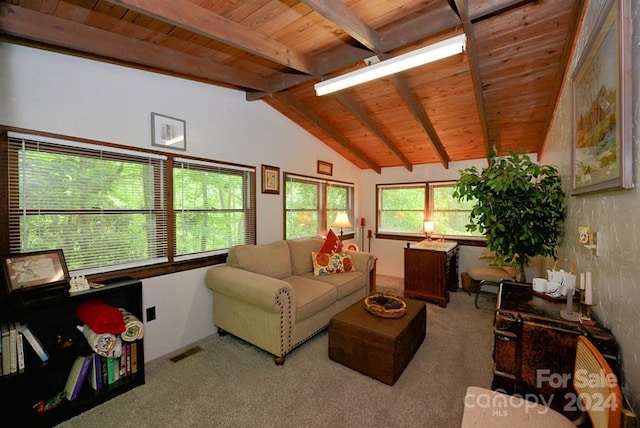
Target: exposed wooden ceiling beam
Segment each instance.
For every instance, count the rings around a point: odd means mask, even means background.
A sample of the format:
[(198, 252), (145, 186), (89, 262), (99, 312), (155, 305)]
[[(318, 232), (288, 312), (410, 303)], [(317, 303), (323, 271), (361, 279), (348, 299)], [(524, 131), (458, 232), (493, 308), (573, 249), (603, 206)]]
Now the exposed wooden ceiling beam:
[(271, 83), (268, 79), (199, 57), (186, 54), (150, 43), (144, 42), (42, 13), (32, 11), (26, 8), (0, 3), (0, 26), (5, 34), (55, 46), (67, 48), (93, 57), (97, 56), (106, 58), (110, 61), (118, 60), (128, 65), (144, 66), (155, 71), (170, 71), (177, 75), (206, 80), (246, 88), (267, 91), (271, 90)]
[(336, 0), (300, 0), (305, 4), (332, 22), (336, 24), (356, 40), (369, 49), (375, 52), (381, 44), (379, 37), (375, 30), (370, 27), (360, 20), (342, 1)]
[(329, 136), (364, 162), (373, 170), (379, 174), (381, 173), (381, 167), (377, 164), (345, 137), (335, 131), (335, 129), (326, 121), (299, 101), (285, 93), (279, 93), (272, 95), (292, 109), (298, 114), (310, 121)]
[(539, 0), (484, 0), (481, 2), (475, 2), (473, 10), (468, 10), (469, 19), (474, 23), (522, 6), (529, 3), (541, 1)]
[[(358, 48), (348, 45), (342, 45), (321, 54), (316, 61), (317, 75), (326, 75), (361, 62), (372, 56), (372, 51), (378, 53), (394, 50), (449, 29), (461, 24), (460, 19), (451, 8), (445, 5), (440, 9), (420, 15), (413, 20), (389, 29), (376, 36), (370, 36), (367, 43), (372, 45), (371, 50)], [(313, 76), (302, 76), (297, 79), (290, 77), (286, 79), (280, 79), (274, 75), (274, 81), (273, 92), (282, 91), (298, 84), (317, 79)], [(364, 23), (358, 24), (351, 23), (349, 27), (343, 28), (348, 34), (351, 27), (367, 27), (361, 32), (378, 34)], [(247, 99), (251, 101), (258, 100), (269, 94), (269, 92), (248, 94)], [(304, 1), (310, 6), (320, 1)], [(355, 38), (359, 33), (349, 34)], [(323, 6), (328, 6), (325, 0)]]
[[(474, 97), (482, 131), (484, 143), (487, 153), (491, 152), (490, 142), (488, 129), (487, 116), (482, 88), (477, 51), (477, 45), (472, 24), (469, 18), (467, 0), (454, 0), (461, 18), (465, 34), (467, 38), (466, 49), (470, 70), (471, 78), (473, 83)], [(495, 142), (497, 153), (500, 153), (500, 142)]]
[(444, 167), (448, 170), (450, 159), (432, 123), (420, 102), (415, 93), (409, 86), (405, 78), (400, 75), (394, 75), (393, 78), (396, 88), (414, 116), (428, 136), (432, 146)]
[[(305, 0), (309, 4), (318, 4), (323, 10), (323, 16), (331, 20), (350, 35), (384, 58), (385, 51), (382, 45), (382, 38), (378, 36), (375, 30), (369, 27), (345, 7), (331, 2), (331, 7), (328, 6), (326, 1), (318, 0)], [(449, 168), (450, 159), (429, 117), (414, 92), (403, 77), (395, 75), (392, 79), (403, 101), (427, 134), (432, 146), (445, 168)], [(350, 102), (345, 95), (336, 95), (342, 104), (349, 109), (354, 116), (383, 142), (403, 164), (410, 172), (413, 167), (407, 158), (399, 151), (395, 145), (356, 103)], [(413, 20), (412, 23), (413, 27), (405, 26), (406, 31), (415, 36), (417, 28), (424, 32), (425, 21), (420, 20), (418, 28)], [(439, 12), (443, 15), (447, 15), (452, 23), (458, 20), (454, 12), (450, 10), (441, 9)], [(396, 44), (400, 40), (406, 40), (405, 36), (399, 36), (395, 39), (387, 38), (388, 42)], [(442, 24), (428, 24), (429, 31), (440, 29)], [(366, 40), (362, 41), (365, 37), (362, 33), (366, 34)]]
[(460, 19), (450, 7), (444, 2), (438, 9), (426, 11), (420, 14), (414, 19), (393, 27), (381, 33), (380, 38), (381, 43), (380, 47), (385, 53), (402, 47), (434, 35), (461, 25)]
[[(336, 8), (332, 13), (324, 11), (327, 6), (336, 2), (329, 0), (307, 0), (307, 4), (317, 4), (323, 9), (323, 15), (331, 20), (354, 38), (365, 44), (383, 59), (386, 55), (381, 40), (374, 29), (368, 26), (346, 8), (335, 4)], [(405, 79), (395, 75), (393, 81), (402, 99), (429, 137), (430, 141), (440, 160), (447, 169), (450, 159), (432, 123), (416, 96), (414, 91), (410, 88)], [(374, 133), (411, 172), (413, 166), (400, 152), (395, 145), (355, 102), (350, 102), (346, 96), (337, 94), (338, 99), (343, 103), (360, 122)], [(405, 28), (411, 34), (415, 34), (414, 29)], [(450, 9), (448, 14), (455, 16)], [(434, 27), (430, 24), (429, 28), (433, 31)]]
[(372, 119), (372, 115), (367, 112), (351, 97), (344, 93), (337, 93), (336, 97), (341, 104), (346, 108), (365, 126), (391, 151), (394, 156), (400, 160), (407, 170), (411, 172), (413, 170), (413, 166), (410, 161), (406, 158), (393, 141), (389, 138), (381, 127)]
[(125, 7), (145, 15), (156, 18), (164, 22), (170, 23), (182, 28), (229, 45), (299, 71), (312, 75), (317, 73), (314, 60), (310, 57), (259, 33), (249, 29), (197, 5), (187, 0), (173, 0), (169, 2), (160, 2), (156, 0), (106, 0), (112, 3)]

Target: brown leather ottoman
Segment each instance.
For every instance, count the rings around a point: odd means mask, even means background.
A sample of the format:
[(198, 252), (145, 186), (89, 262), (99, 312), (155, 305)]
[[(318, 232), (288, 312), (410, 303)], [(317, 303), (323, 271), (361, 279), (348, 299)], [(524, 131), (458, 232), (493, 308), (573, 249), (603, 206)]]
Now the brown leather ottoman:
[(369, 376), (389, 385), (393, 385), (400, 376), (417, 350), (424, 340), (426, 332), (426, 309), (425, 302), (404, 298), (407, 305), (407, 311), (403, 317), (393, 319), (379, 317), (370, 313), (365, 308), (362, 300), (334, 316), (330, 321), (328, 333), (329, 349), (329, 358), (352, 369)]

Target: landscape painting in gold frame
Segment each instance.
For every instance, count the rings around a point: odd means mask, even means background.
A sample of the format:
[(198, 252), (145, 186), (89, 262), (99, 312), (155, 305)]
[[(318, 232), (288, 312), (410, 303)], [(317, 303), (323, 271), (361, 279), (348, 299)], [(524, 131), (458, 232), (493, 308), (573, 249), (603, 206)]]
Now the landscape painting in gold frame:
[(609, 0), (605, 5), (571, 77), (573, 138), (572, 151), (572, 195), (577, 195), (608, 190), (629, 188), (633, 187), (631, 132), (631, 27), (628, 1)]

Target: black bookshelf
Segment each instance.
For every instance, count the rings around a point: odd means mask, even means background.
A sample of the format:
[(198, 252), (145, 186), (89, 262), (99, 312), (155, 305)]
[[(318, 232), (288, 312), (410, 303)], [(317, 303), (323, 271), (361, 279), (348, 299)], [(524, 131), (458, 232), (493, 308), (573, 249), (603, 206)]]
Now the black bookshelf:
[[(2, 397), (0, 401), (0, 411), (5, 421), (12, 420), (23, 426), (49, 427), (57, 424), (121, 394), (145, 383), (143, 339), (137, 340), (137, 372), (128, 375), (98, 391), (93, 390), (88, 383), (84, 384), (78, 398), (72, 402), (64, 398), (59, 406), (42, 414), (37, 414), (32, 407), (40, 400), (47, 400), (63, 390), (74, 359), (78, 356), (92, 353), (91, 348), (77, 326), (83, 325), (76, 315), (76, 308), (84, 300), (97, 298), (112, 306), (124, 308), (143, 321), (142, 284), (138, 279), (122, 278), (106, 282), (104, 287), (71, 294), (67, 292), (43, 296), (13, 295), (0, 297), (0, 322), (11, 321), (26, 324), (40, 340), (49, 354), (49, 361), (43, 363), (25, 338), (24, 343), (25, 369), (21, 372), (0, 376), (0, 389)], [(60, 341), (66, 342), (68, 346), (62, 349)]]

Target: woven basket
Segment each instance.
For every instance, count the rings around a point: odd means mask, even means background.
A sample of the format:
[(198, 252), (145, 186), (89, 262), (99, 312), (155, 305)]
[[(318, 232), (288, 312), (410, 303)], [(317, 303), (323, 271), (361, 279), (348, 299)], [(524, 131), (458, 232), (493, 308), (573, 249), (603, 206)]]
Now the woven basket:
[[(377, 316), (387, 318), (398, 318), (403, 316), (406, 312), (406, 303), (391, 292), (388, 291), (384, 293), (374, 293), (366, 297), (364, 301), (364, 305), (367, 311)], [(389, 309), (389, 305), (393, 305), (393, 307)]]

